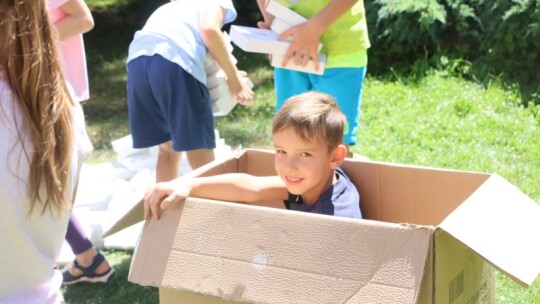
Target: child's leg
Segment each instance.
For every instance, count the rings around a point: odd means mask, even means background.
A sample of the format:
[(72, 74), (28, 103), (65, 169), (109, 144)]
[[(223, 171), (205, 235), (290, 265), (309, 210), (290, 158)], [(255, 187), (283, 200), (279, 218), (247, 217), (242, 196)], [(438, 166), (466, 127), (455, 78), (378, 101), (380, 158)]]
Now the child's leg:
[(361, 100), (363, 83), (366, 72), (366, 68), (330, 68), (325, 70), (324, 76), (314, 75), (310, 76), (314, 85), (313, 90), (328, 94), (335, 98), (340, 108), (348, 120), (344, 136), (344, 144), (348, 146), (355, 145), (357, 138), (357, 134), (359, 123)]
[(309, 74), (307, 73), (292, 70), (280, 68), (274, 68), (274, 83), (276, 98), (276, 106), (275, 111), (277, 113), (285, 101), (289, 98), (296, 95), (312, 90), (312, 86), (309, 78)]
[[(86, 268), (90, 267), (99, 253), (93, 246), (92, 242), (89, 240), (80, 224), (74, 214), (71, 214), (68, 225), (67, 233), (65, 238), (76, 256), (75, 261), (81, 266)], [(101, 276), (110, 272), (111, 268), (108, 262), (105, 260), (94, 269), (94, 275)], [(72, 264), (67, 266), (64, 272), (68, 272), (72, 275), (67, 277), (74, 279), (82, 277), (84, 274)], [(66, 275), (64, 275), (64, 280), (66, 284), (75, 283), (79, 280), (77, 279), (70, 281), (66, 279)]]
[(75, 255), (79, 255), (87, 251), (93, 247), (93, 245), (84, 232), (82, 227), (73, 213), (72, 213), (69, 220), (68, 225), (67, 233), (65, 238), (72, 250)]
[(192, 169), (196, 169), (214, 160), (215, 159), (214, 150), (204, 149), (198, 149), (196, 150), (186, 151), (188, 161)]
[(180, 165), (181, 159), (181, 152), (175, 151), (172, 146), (172, 140), (167, 142), (159, 145), (159, 151), (156, 166), (156, 182), (160, 182), (167, 181), (171, 180), (179, 176)]

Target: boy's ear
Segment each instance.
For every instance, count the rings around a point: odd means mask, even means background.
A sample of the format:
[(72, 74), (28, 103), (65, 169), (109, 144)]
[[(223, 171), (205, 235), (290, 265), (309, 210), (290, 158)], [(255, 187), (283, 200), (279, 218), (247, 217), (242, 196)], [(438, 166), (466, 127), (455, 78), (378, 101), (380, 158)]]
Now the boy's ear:
[(347, 147), (341, 144), (336, 147), (332, 153), (331, 166), (334, 170), (335, 169), (340, 166), (343, 162), (347, 154)]

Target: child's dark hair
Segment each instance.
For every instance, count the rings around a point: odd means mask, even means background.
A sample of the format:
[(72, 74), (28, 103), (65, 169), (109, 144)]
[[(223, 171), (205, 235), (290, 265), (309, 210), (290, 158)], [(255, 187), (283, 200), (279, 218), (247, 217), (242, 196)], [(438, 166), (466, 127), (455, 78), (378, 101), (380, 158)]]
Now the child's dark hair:
[(343, 139), (344, 127), (346, 122), (346, 118), (339, 108), (335, 100), (327, 94), (315, 92), (308, 92), (291, 97), (286, 100), (284, 104), (274, 119), (272, 129), (272, 135), (288, 127), (292, 127), (298, 136), (304, 140), (311, 142), (323, 142), (330, 150), (342, 144)]

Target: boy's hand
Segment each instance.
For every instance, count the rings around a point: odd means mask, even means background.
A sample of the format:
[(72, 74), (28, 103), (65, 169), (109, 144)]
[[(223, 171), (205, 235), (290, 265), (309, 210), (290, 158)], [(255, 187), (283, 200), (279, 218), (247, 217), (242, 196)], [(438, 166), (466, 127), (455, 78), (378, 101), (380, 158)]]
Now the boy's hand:
[(157, 184), (149, 190), (146, 194), (144, 198), (144, 218), (147, 219), (151, 218), (152, 216), (159, 220), (160, 214), (160, 209), (165, 209), (171, 204), (179, 202), (189, 196), (189, 188), (182, 186), (182, 183), (171, 181), (168, 182), (162, 182)]
[(285, 66), (292, 57), (294, 63), (298, 65), (306, 66), (309, 60), (310, 59), (314, 60), (315, 67), (318, 71), (319, 64), (318, 63), (318, 46), (321, 37), (325, 29), (310, 19), (303, 23), (291, 27), (278, 36), (279, 39), (284, 40), (287, 38), (291, 38), (291, 44), (284, 58), (282, 65)]
[(236, 77), (228, 78), (227, 81), (231, 93), (238, 102), (243, 105), (247, 105), (251, 104), (253, 97), (254, 93), (246, 84), (243, 78), (247, 77), (247, 73), (244, 71), (238, 71)]

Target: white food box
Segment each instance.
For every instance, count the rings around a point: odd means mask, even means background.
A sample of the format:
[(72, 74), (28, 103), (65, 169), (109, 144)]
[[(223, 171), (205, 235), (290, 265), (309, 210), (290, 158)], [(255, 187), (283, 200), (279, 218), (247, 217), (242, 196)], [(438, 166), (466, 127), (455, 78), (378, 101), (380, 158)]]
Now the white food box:
[(268, 2), (266, 7), (266, 11), (270, 14), (279, 19), (280, 19), (291, 26), (297, 25), (307, 21), (307, 19), (296, 12), (281, 4), (278, 1), (272, 0)]
[(287, 51), (290, 45), (290, 41), (279, 40), (276, 33), (271, 30), (251, 27), (232, 25), (230, 29), (230, 36), (233, 42), (244, 51), (249, 52), (267, 54), (286, 54)]
[[(269, 29), (263, 29), (251, 27), (231, 25), (230, 36), (233, 42), (244, 51), (249, 52), (267, 54), (272, 54), (285, 55), (290, 45), (290, 41), (284, 40), (280, 40), (276, 37), (279, 35)], [(319, 42), (318, 51), (322, 48), (322, 44)]]
[(271, 55), (271, 65), (274, 67), (283, 68), (293, 70), (320, 75), (324, 74), (325, 67), (326, 63), (326, 55), (319, 53), (319, 61), (318, 59), (319, 65), (318, 70), (315, 69), (315, 65), (312, 59), (309, 60), (306, 66), (298, 65), (294, 63), (292, 57), (288, 62), (286, 66), (283, 66), (282, 63), (285, 55)]
[[(213, 115), (218, 117), (227, 115), (236, 105), (238, 102), (231, 94), (226, 80), (215, 87), (209, 90), (210, 95), (212, 102), (212, 107)], [(253, 88), (253, 84), (249, 78), (245, 77), (244, 76), (243, 80), (250, 89)]]
[(276, 17), (277, 18), (274, 18), (270, 26), (270, 29), (274, 32), (279, 35), (291, 27), (291, 25), (281, 19)]

